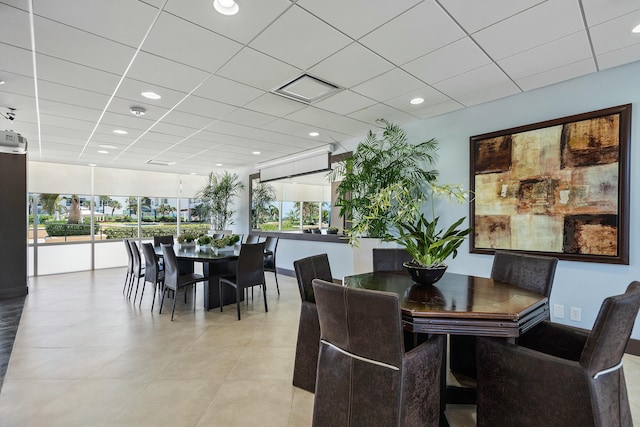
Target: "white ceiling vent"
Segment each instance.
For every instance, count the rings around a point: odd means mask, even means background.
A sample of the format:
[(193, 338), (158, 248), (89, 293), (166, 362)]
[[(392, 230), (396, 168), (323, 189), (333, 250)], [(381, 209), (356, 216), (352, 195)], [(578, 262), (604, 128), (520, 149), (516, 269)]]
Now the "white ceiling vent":
[(273, 93), (308, 104), (318, 101), (342, 90), (339, 86), (330, 83), (308, 74), (302, 74), (273, 91)]
[(145, 163), (153, 165), (167, 166), (171, 166), (176, 164), (176, 162), (174, 161), (165, 161), (153, 160), (149, 160)]

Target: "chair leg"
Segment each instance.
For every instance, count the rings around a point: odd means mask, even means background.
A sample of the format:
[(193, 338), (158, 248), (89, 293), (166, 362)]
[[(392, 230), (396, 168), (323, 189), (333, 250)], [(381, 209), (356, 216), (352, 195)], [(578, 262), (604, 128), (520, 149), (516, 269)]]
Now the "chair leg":
[(161, 314), (164, 300), (164, 297), (166, 292), (166, 288), (163, 284), (162, 292), (162, 296), (159, 310), (159, 314)]
[(175, 310), (175, 307), (177, 298), (174, 295), (173, 304), (173, 305), (171, 317), (171, 321), (173, 321), (174, 314)]
[(138, 277), (137, 280), (136, 284), (136, 288), (134, 296), (134, 298), (133, 302), (135, 303), (135, 299), (136, 300), (139, 287), (140, 281), (140, 277)]
[(279, 286), (278, 282), (277, 273), (274, 268), (274, 273), (277, 289), (278, 295), (280, 295)]
[[(141, 297), (139, 303), (139, 307), (140, 307), (142, 302), (144, 293), (146, 286), (146, 282), (147, 281), (143, 282), (142, 292), (141, 293)], [(134, 302), (135, 304), (135, 299)]]
[(157, 283), (154, 283), (154, 287), (153, 298), (152, 303), (151, 312), (153, 312), (153, 310), (156, 298), (157, 298), (158, 286), (159, 282), (155, 282)]
[(126, 293), (127, 285), (129, 281), (130, 274), (131, 273), (127, 272), (125, 279), (123, 290), (123, 294), (125, 294)]
[(236, 286), (236, 300), (237, 312), (238, 320), (241, 320), (240, 307), (240, 294), (241, 290), (239, 286)]
[(193, 286), (193, 309), (195, 313), (196, 307), (196, 289), (197, 283), (194, 283)]
[(266, 283), (264, 284), (262, 284), (263, 291), (263, 295), (265, 308), (265, 312), (268, 312), (267, 302), (266, 289)]
[(220, 310), (222, 313), (223, 309), (223, 288), (224, 284), (223, 282), (219, 282), (219, 298)]

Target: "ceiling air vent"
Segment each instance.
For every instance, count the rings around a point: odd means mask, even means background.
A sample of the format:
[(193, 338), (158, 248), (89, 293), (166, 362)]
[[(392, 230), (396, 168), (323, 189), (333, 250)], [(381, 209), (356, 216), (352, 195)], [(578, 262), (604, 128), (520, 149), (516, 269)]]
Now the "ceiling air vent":
[(342, 90), (339, 86), (333, 84), (307, 74), (302, 74), (272, 92), (273, 93), (308, 104), (316, 102)]
[(167, 166), (171, 166), (176, 164), (176, 162), (174, 161), (165, 161), (153, 160), (149, 160), (145, 163), (153, 165)]

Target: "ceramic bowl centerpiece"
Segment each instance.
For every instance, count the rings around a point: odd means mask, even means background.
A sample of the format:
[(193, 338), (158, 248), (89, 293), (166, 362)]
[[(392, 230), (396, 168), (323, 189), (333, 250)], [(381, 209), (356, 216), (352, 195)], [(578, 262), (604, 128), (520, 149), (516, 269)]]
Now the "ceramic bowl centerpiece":
[(191, 232), (187, 231), (185, 231), (180, 234), (177, 239), (179, 244), (181, 248), (195, 248), (196, 244), (196, 241), (198, 236)]

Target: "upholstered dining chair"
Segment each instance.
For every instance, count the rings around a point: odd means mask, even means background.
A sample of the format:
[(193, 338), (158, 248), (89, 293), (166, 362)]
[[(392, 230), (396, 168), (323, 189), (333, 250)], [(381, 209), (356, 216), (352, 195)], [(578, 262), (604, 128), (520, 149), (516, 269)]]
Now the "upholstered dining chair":
[(153, 299), (151, 309), (153, 311), (157, 293), (160, 288), (161, 291), (164, 280), (164, 271), (160, 269), (160, 266), (158, 258), (151, 243), (142, 243), (142, 249), (145, 261), (145, 274), (142, 292), (141, 295), (139, 305), (141, 305), (144, 293), (146, 287), (146, 283), (150, 283), (153, 287)]
[(606, 298), (603, 302), (591, 331), (544, 321), (541, 326), (539, 333), (521, 338), (516, 345), (500, 339), (478, 338), (477, 345), (478, 386), (477, 409), (477, 425), (494, 427), (507, 426), (591, 426), (606, 427), (617, 426), (632, 427), (632, 422), (622, 362), (622, 358), (633, 328), (640, 306), (640, 282), (632, 282), (624, 294)]
[(164, 285), (162, 288), (162, 297), (159, 312), (161, 314), (166, 290), (174, 290), (173, 305), (171, 317), (171, 321), (173, 321), (177, 297), (178, 290), (185, 288), (185, 304), (187, 300), (186, 288), (193, 287), (193, 303), (195, 312), (196, 294), (196, 283), (209, 279), (200, 274), (192, 273), (180, 274), (178, 264), (173, 245), (167, 244), (162, 244), (161, 249), (163, 254), (164, 266)]
[(255, 235), (249, 234), (245, 243), (248, 244), (254, 244), (259, 243), (260, 237), (259, 235)]
[[(540, 256), (504, 251), (496, 251), (492, 267), (491, 278), (516, 285), (521, 288), (543, 295), (549, 298), (551, 293), (558, 259), (554, 257)], [(452, 335), (450, 339), (450, 368), (453, 373), (460, 373), (471, 379), (476, 377), (475, 356), (475, 337)], [(535, 333), (535, 329), (526, 333)]]
[(440, 414), (440, 374), (444, 339), (443, 335), (434, 335), (408, 353), (404, 350), (402, 321), (398, 295), (394, 293), (344, 287), (314, 278), (313, 285), (321, 331), (321, 336), (313, 414), (313, 426), (438, 426)]
[(279, 240), (279, 237), (266, 237), (265, 243), (264, 264), (264, 272), (273, 272), (275, 277), (276, 284), (278, 295), (280, 295), (277, 273), (276, 260), (276, 253)]
[(128, 287), (131, 287), (130, 283), (132, 279), (133, 275), (133, 258), (129, 241), (129, 239), (124, 239), (124, 244), (128, 258), (128, 262), (126, 274), (123, 290), (123, 294), (128, 294)]
[(174, 239), (173, 235), (165, 235), (161, 236), (153, 236), (154, 243), (153, 244), (154, 247), (160, 247), (161, 244), (168, 244), (173, 245), (174, 243)]
[(144, 278), (145, 274), (144, 265), (143, 267), (139, 249), (135, 241), (131, 240), (128, 241), (130, 249), (133, 262), (131, 287), (130, 286), (128, 295), (129, 299), (133, 290), (133, 282), (136, 282), (134, 298), (134, 303), (137, 296), (140, 280)]
[[(266, 283), (264, 273), (264, 254), (265, 242), (253, 244), (242, 244), (238, 257), (235, 276), (231, 277), (221, 277), (219, 283), (219, 295), (220, 301), (224, 301), (223, 294), (225, 284), (236, 289), (236, 298), (237, 314), (238, 320), (241, 320), (240, 306), (241, 294), (244, 289), (252, 288), (255, 286), (262, 286), (263, 293), (265, 312), (268, 312), (267, 298), (266, 293)], [(223, 312), (223, 304), (220, 304), (220, 311)]]
[(372, 252), (373, 264), (373, 271), (400, 271), (404, 270), (403, 263), (412, 261), (412, 256), (403, 248), (373, 248)]
[(313, 393), (315, 392), (317, 363), (320, 344), (320, 328), (312, 283), (313, 279), (320, 279), (332, 283), (333, 278), (327, 254), (325, 253), (297, 260), (293, 263), (302, 303), (300, 313), (293, 376), (293, 385)]

